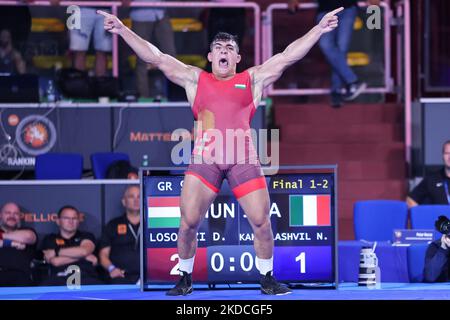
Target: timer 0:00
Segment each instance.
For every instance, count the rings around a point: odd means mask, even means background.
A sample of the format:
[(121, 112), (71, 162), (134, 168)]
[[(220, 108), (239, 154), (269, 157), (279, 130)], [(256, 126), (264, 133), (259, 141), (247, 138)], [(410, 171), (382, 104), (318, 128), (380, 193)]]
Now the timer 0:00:
[[(247, 252), (245, 252), (241, 255), (240, 260), (240, 265), (241, 269), (245, 272), (249, 272), (253, 268), (254, 264), (254, 258), (251, 253)], [(215, 252), (211, 257), (211, 268), (216, 272), (220, 272), (224, 269), (225, 260), (222, 254), (218, 252)], [(230, 258), (230, 262), (234, 262), (232, 260), (232, 258)], [(248, 260), (248, 263), (246, 263), (246, 260)], [(248, 259), (245, 258), (248, 257)]]
[[(225, 261), (224, 256), (219, 252), (215, 252), (211, 257), (211, 268), (216, 272), (220, 272), (224, 269)], [(252, 254), (248, 252), (244, 252), (240, 258), (240, 265), (241, 269), (245, 272), (249, 272), (253, 268), (254, 262), (254, 258)], [(304, 251), (294, 258), (296, 262), (300, 262), (300, 273), (302, 274), (306, 273), (306, 256)], [(248, 264), (246, 264), (246, 257), (248, 257)], [(230, 258), (230, 262), (233, 262), (232, 258)], [(256, 265), (257, 269), (259, 267)]]

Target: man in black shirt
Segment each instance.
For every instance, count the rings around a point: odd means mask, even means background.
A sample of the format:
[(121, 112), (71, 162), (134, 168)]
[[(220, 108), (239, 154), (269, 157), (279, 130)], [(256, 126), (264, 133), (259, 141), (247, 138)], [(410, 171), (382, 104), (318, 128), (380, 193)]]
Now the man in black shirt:
[(111, 220), (104, 229), (100, 243), (100, 250), (99, 254), (100, 262), (104, 269), (108, 272), (110, 283), (119, 284), (135, 284), (139, 279), (140, 269), (139, 256), (140, 226), (140, 190), (138, 186), (129, 186), (125, 191), (122, 200), (122, 204), (125, 209), (125, 214), (117, 218)]
[(409, 193), (406, 201), (410, 208), (420, 204), (439, 204), (446, 205), (450, 204), (450, 139), (444, 143), (442, 147), (444, 167), (439, 171), (426, 177)]
[(69, 278), (72, 274), (69, 269), (70, 266), (75, 265), (80, 269), (81, 280), (80, 285), (97, 284), (102, 284), (98, 278), (95, 267), (98, 261), (93, 253), (95, 249), (95, 237), (91, 233), (79, 231), (80, 215), (79, 211), (73, 206), (64, 206), (58, 212), (58, 217), (57, 224), (60, 230), (58, 234), (50, 234), (44, 238), (42, 248), (46, 262), (50, 264), (50, 274), (48, 278), (43, 281), (42, 285), (50, 286), (57, 285), (67, 285)]
[[(347, 62), (347, 55), (350, 45), (354, 22), (357, 15), (357, 0), (318, 0), (318, 8), (317, 21), (319, 21), (330, 11), (340, 7), (346, 8), (338, 14), (339, 20), (339, 26), (333, 31), (323, 35), (319, 42), (320, 47), (326, 59), (332, 68), (331, 85), (331, 106), (335, 108), (341, 107), (344, 100), (349, 101), (356, 99), (366, 88), (367, 84), (359, 81), (357, 76), (350, 67)], [(288, 0), (289, 4), (289, 11), (295, 12), (300, 0)], [(369, 5), (379, 5), (380, 0), (367, 0)], [(345, 93), (342, 93), (343, 88)]]
[(19, 207), (16, 203), (10, 202), (3, 205), (0, 210), (0, 286), (28, 286), (32, 285), (31, 266), (31, 262), (35, 255), (35, 247), (37, 240), (37, 236), (34, 230), (20, 227), (20, 219), (21, 211)]

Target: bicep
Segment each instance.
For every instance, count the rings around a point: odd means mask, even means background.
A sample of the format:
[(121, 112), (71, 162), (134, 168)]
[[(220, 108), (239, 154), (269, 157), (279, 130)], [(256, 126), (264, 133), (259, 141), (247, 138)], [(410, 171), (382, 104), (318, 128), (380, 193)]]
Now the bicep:
[(26, 243), (30, 245), (32, 245), (36, 243), (37, 241), (37, 237), (36, 233), (30, 230), (26, 230), (28, 231), (25, 231), (27, 235), (26, 239), (27, 237)]
[(262, 83), (264, 88), (272, 84), (279, 79), (284, 71), (288, 67), (288, 63), (283, 53), (280, 53), (273, 56), (261, 65), (254, 67), (249, 70), (253, 75), (255, 83)]
[(104, 257), (108, 258), (110, 254), (111, 248), (110, 246), (106, 246), (108, 247), (104, 247), (100, 249), (99, 254), (100, 257)]
[(197, 81), (199, 75), (201, 71), (201, 69), (193, 66), (187, 65), (173, 57), (167, 54), (163, 54), (160, 65), (158, 67), (170, 81), (184, 88), (190, 83)]

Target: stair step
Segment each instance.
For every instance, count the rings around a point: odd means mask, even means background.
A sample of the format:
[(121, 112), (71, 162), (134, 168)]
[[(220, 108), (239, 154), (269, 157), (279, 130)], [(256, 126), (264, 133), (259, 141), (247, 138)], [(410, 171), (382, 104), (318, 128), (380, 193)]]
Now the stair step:
[(280, 163), (284, 165), (319, 165), (338, 164), (337, 204), (339, 240), (354, 240), (353, 209), (355, 201), (382, 199), (404, 200), (407, 192), (405, 153), (403, 123), (403, 107), (395, 104), (346, 104), (343, 108), (337, 109), (330, 108), (328, 103), (316, 103), (300, 104), (294, 100), (276, 97), (274, 101), (274, 116), (275, 124), (280, 130)]
[(282, 143), (280, 147), (280, 163), (287, 165), (294, 165), (299, 164), (303, 165), (310, 164), (334, 164), (343, 161), (400, 161), (404, 159), (404, 143), (387, 143), (383, 144), (373, 143), (359, 143), (337, 144), (324, 143), (322, 144), (294, 144)]
[(339, 199), (344, 200), (346, 199), (351, 200), (366, 200), (385, 199), (398, 200), (405, 199), (407, 191), (407, 182), (402, 179), (400, 180), (384, 180), (362, 181), (354, 181), (342, 180), (338, 181), (338, 193)]
[[(375, 180), (405, 179), (407, 175), (406, 168), (406, 164), (404, 160), (398, 161), (341, 161), (337, 162), (337, 170), (339, 179), (352, 180), (364, 180), (368, 181)], [(320, 162), (314, 163), (312, 165), (324, 165)]]
[(327, 125), (323, 126), (319, 126), (316, 124), (285, 124), (280, 130), (280, 138), (282, 142), (294, 143), (301, 140), (304, 143), (311, 143), (315, 142), (319, 143), (334, 142), (346, 143), (349, 142), (370, 142), (403, 141), (403, 126), (396, 124), (385, 123), (377, 124), (356, 124), (336, 123), (332, 126)]
[(317, 125), (344, 124), (361, 124), (392, 123), (403, 124), (403, 108), (394, 104), (350, 104), (338, 109), (334, 109), (324, 104), (275, 104), (274, 108), (275, 118), (275, 123), (280, 126), (285, 126), (289, 124), (313, 124)]
[(398, 179), (405, 179), (407, 175), (406, 168), (406, 164), (404, 160), (398, 161), (342, 161), (338, 163), (338, 176), (340, 179), (353, 180), (365, 180)]

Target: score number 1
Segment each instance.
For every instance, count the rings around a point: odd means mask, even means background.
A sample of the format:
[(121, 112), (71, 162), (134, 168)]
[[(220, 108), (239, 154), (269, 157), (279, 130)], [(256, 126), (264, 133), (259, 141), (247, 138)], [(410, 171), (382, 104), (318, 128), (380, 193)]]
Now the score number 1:
[(300, 273), (302, 274), (306, 273), (306, 256), (305, 252), (303, 252), (295, 258), (295, 261), (298, 262), (300, 261)]

